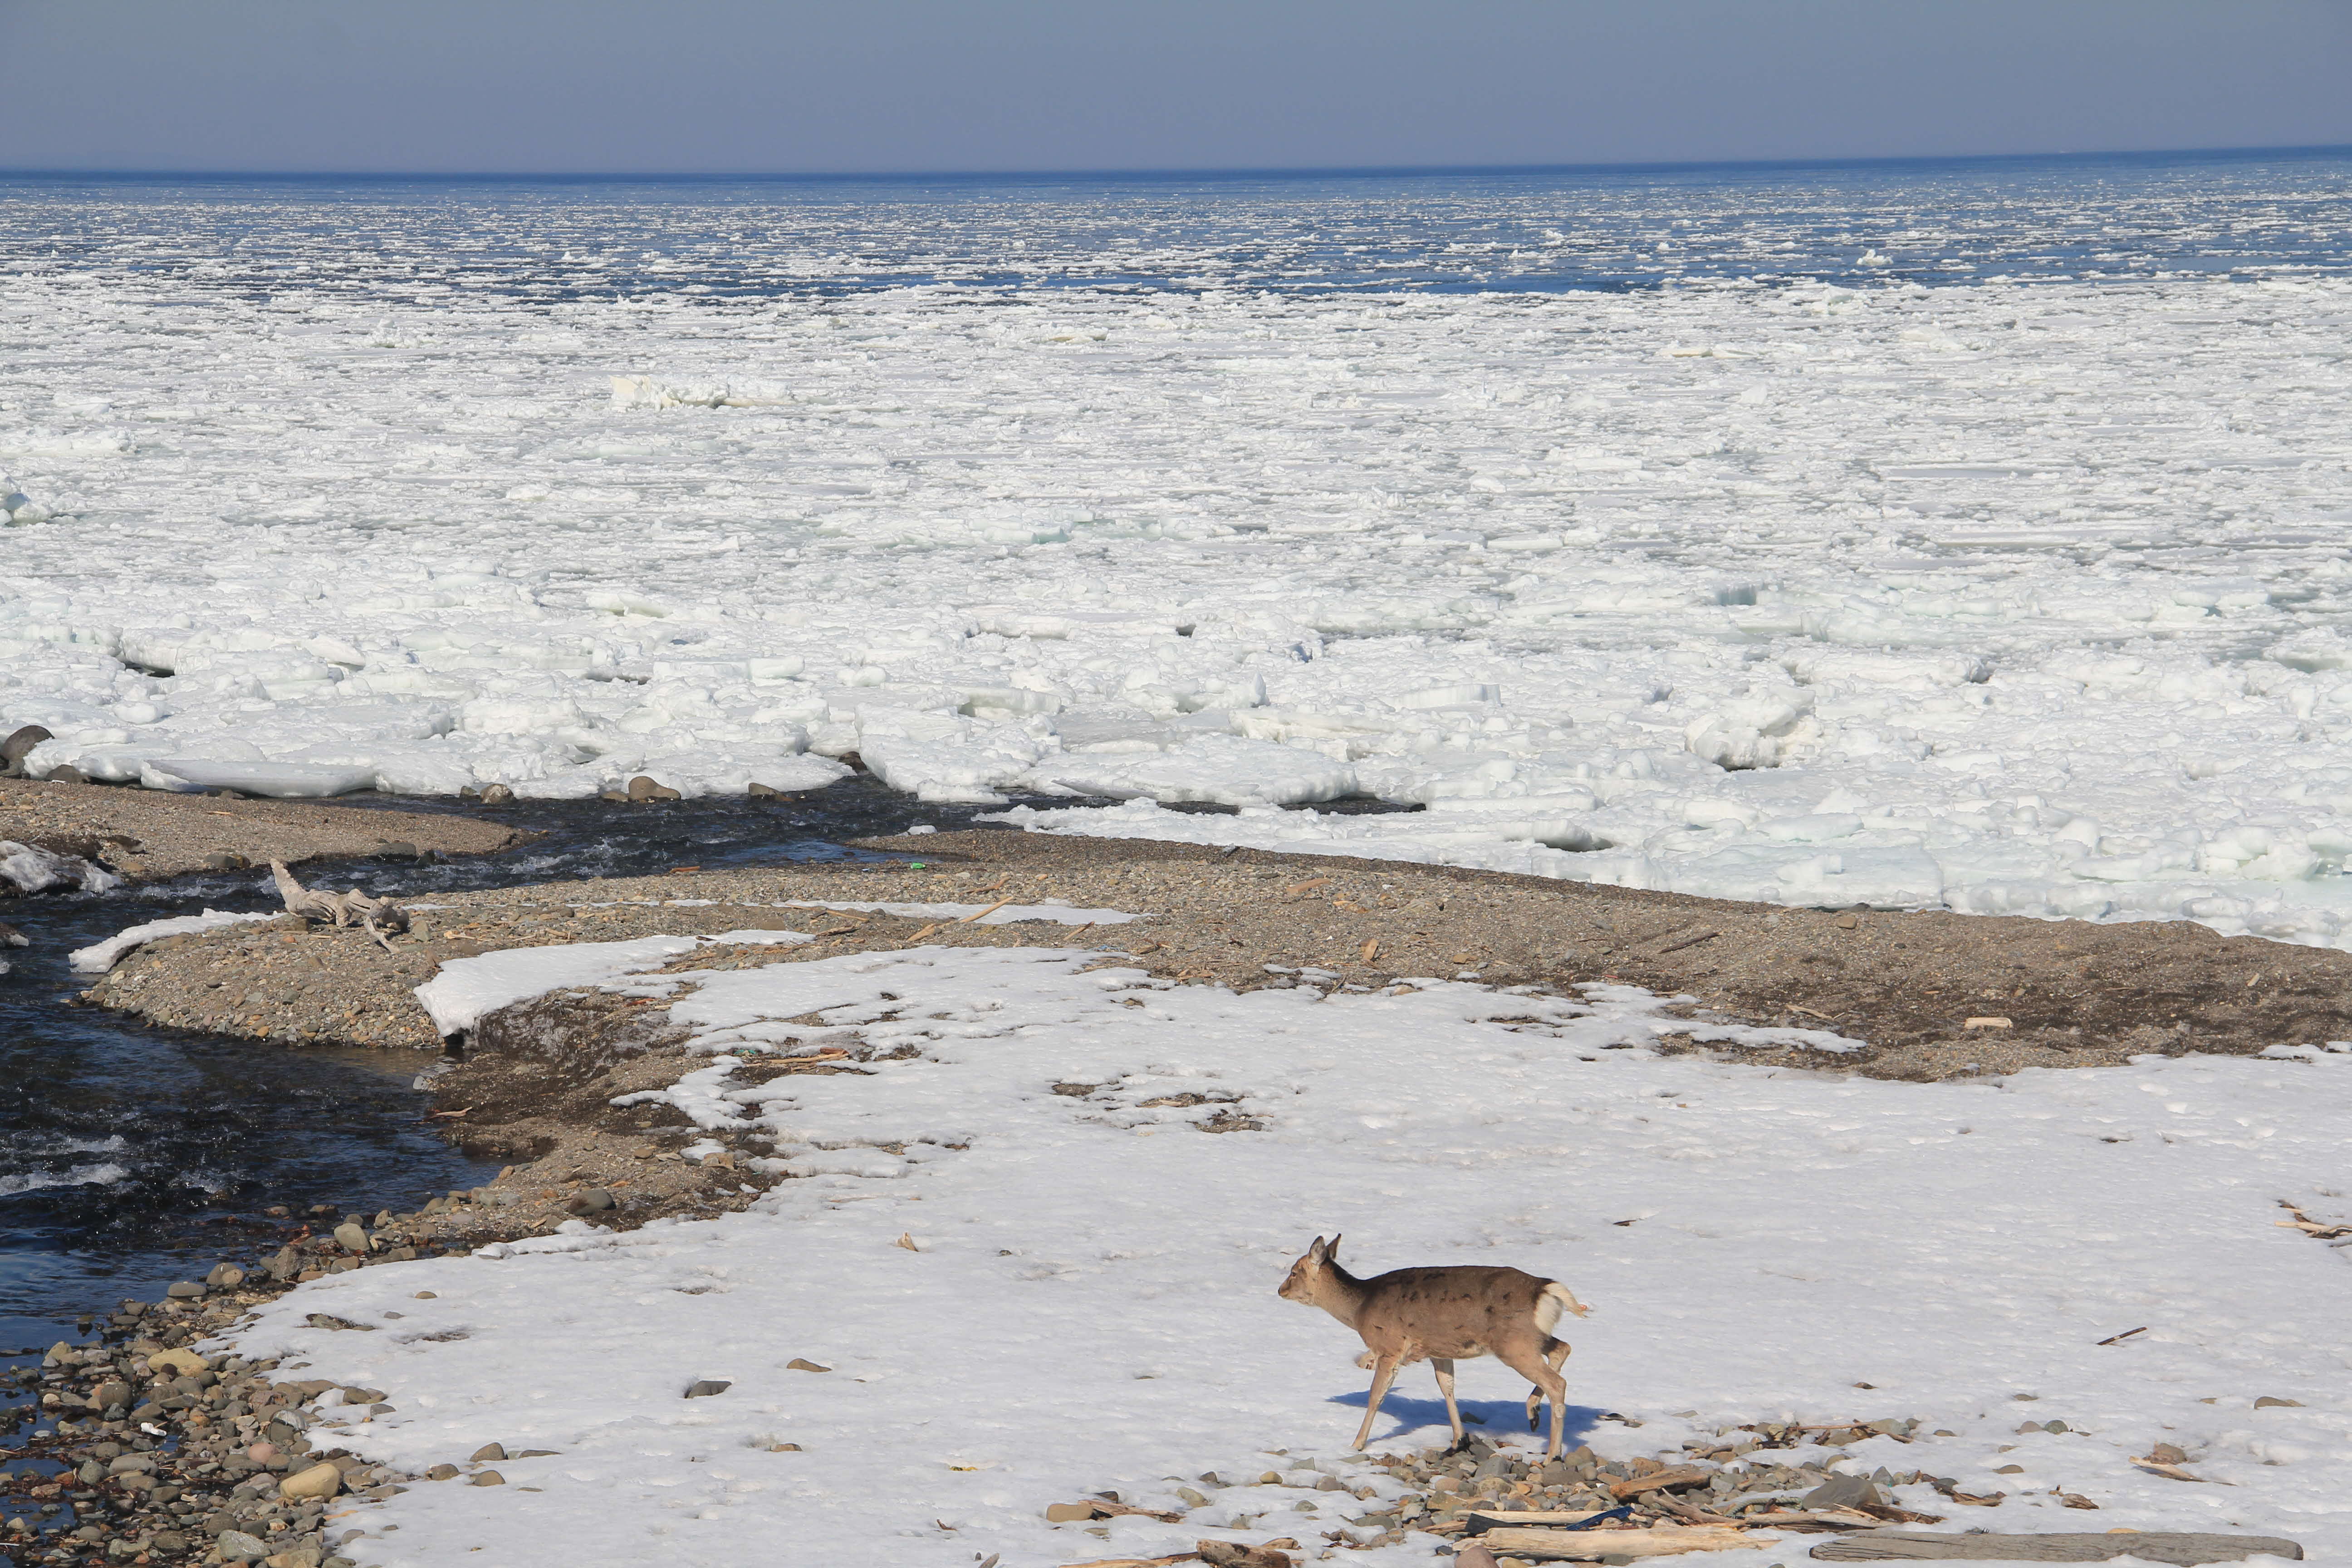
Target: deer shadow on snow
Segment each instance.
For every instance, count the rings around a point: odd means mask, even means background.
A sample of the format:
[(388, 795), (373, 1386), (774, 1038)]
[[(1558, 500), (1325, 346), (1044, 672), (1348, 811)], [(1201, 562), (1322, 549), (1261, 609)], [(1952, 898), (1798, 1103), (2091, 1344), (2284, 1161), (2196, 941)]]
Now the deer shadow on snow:
[[(1473, 1400), (1457, 1396), (1457, 1403), (1471, 1436), (1483, 1436), (1498, 1443), (1509, 1436), (1528, 1434), (1525, 1399)], [(1396, 1417), (1391, 1431), (1374, 1434), (1373, 1441), (1393, 1440), (1419, 1428), (1447, 1426), (1445, 1407), (1440, 1397), (1407, 1397), (1392, 1388), (1381, 1403), (1381, 1415)], [(1583, 1443), (1606, 1412), (1601, 1408), (1568, 1404), (1562, 1410), (1563, 1447), (1570, 1449)], [(1360, 1388), (1352, 1392), (1330, 1396), (1327, 1403), (1360, 1411), (1368, 1401), (1370, 1390)]]

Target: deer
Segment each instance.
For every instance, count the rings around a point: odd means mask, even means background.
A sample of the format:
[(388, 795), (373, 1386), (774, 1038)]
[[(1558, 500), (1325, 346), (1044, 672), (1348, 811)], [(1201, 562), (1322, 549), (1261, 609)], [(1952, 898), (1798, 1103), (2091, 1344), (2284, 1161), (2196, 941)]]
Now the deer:
[(1446, 1406), (1454, 1448), (1467, 1441), (1454, 1394), (1454, 1361), (1491, 1354), (1534, 1384), (1526, 1402), (1530, 1433), (1536, 1430), (1538, 1402), (1548, 1397), (1551, 1416), (1547, 1458), (1562, 1455), (1565, 1380), (1559, 1371), (1571, 1347), (1550, 1334), (1564, 1310), (1583, 1318), (1589, 1311), (1564, 1284), (1507, 1267), (1469, 1266), (1408, 1268), (1361, 1279), (1349, 1273), (1335, 1258), (1341, 1237), (1318, 1237), (1293, 1266), (1277, 1292), (1283, 1299), (1319, 1308), (1357, 1331), (1367, 1347), (1355, 1364), (1374, 1371), (1365, 1415), (1352, 1448), (1363, 1450), (1382, 1401), (1399, 1367), (1428, 1359)]

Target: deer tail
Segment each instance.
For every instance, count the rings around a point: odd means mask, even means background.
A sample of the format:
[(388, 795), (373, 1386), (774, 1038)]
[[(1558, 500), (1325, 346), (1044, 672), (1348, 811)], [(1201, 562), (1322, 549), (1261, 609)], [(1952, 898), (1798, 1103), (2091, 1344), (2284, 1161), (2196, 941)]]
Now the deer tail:
[(1577, 1300), (1568, 1287), (1558, 1281), (1547, 1281), (1535, 1304), (1534, 1323), (1538, 1331), (1549, 1335), (1564, 1312), (1582, 1318), (1590, 1310)]

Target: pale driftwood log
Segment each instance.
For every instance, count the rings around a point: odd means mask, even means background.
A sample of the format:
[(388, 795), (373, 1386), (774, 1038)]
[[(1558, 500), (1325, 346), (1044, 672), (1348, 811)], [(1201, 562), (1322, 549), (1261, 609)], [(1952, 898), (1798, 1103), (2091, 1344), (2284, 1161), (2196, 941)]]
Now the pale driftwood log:
[(2261, 1554), (2299, 1561), (2305, 1555), (2300, 1545), (2290, 1540), (2260, 1536), (2131, 1531), (2096, 1533), (2004, 1534), (1990, 1533), (1944, 1534), (1885, 1531), (1848, 1537), (1813, 1547), (1811, 1556), (1825, 1561), (1874, 1561), (1956, 1559), (2050, 1562), (2098, 1562), (2126, 1556), (2183, 1566), (2240, 1561)]
[(317, 921), (330, 922), (340, 928), (358, 923), (387, 952), (393, 951), (383, 932), (407, 931), (409, 923), (407, 913), (391, 900), (375, 898), (355, 888), (343, 893), (305, 889), (281, 861), (272, 860), (269, 865), (286, 911)]
[(1739, 1516), (1738, 1522), (1744, 1526), (1765, 1527), (1784, 1526), (1800, 1529), (1851, 1531), (1877, 1529), (1887, 1521), (1860, 1512), (1843, 1510), (1769, 1510)]
[(1477, 1536), (1477, 1542), (1497, 1555), (1551, 1561), (1596, 1561), (1605, 1556), (1644, 1557), (1750, 1548), (1766, 1539), (1741, 1530), (1723, 1528), (1657, 1529), (1622, 1531), (1525, 1528), (1491, 1529)]

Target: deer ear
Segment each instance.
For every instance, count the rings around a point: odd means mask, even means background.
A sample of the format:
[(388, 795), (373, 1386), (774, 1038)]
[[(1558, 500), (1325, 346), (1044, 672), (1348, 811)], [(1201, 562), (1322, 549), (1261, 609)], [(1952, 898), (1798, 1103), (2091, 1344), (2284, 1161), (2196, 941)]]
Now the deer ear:
[(1319, 1261), (1327, 1255), (1328, 1249), (1327, 1244), (1322, 1237), (1318, 1236), (1314, 1238), (1307, 1251), (1307, 1257), (1309, 1260)]
[(1327, 1261), (1336, 1261), (1336, 1252), (1341, 1237), (1339, 1234), (1335, 1234), (1324, 1249), (1325, 1258)]

